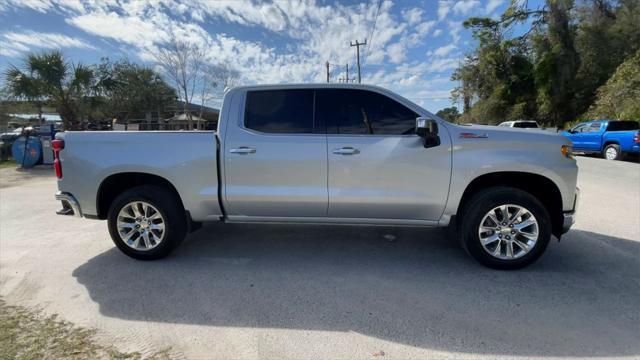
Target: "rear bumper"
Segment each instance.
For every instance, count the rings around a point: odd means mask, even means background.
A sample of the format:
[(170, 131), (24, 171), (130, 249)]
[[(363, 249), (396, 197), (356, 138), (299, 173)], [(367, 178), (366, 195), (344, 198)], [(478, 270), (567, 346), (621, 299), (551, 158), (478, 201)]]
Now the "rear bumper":
[(65, 192), (58, 191), (55, 195), (56, 200), (61, 201), (63, 208), (57, 211), (56, 210), (56, 214), (69, 216), (82, 217), (82, 213), (78, 202), (72, 194)]
[(575, 222), (575, 218), (578, 206), (580, 196), (580, 192), (579, 188), (576, 187), (574, 201), (574, 205), (572, 210), (567, 212), (563, 212), (563, 219), (562, 234), (563, 234), (569, 231), (572, 226)]

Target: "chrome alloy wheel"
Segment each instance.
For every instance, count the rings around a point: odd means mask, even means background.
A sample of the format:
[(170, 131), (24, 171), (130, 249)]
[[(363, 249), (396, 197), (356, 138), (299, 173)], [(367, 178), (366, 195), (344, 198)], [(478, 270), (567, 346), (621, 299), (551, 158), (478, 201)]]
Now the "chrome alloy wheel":
[(158, 246), (163, 240), (165, 236), (165, 221), (160, 212), (152, 205), (143, 201), (134, 201), (125, 205), (118, 214), (117, 223), (117, 227), (119, 235), (122, 241), (130, 247), (139, 251), (148, 251)]
[(605, 155), (608, 160), (612, 160), (616, 159), (618, 155), (618, 151), (613, 147), (608, 147), (605, 151)]
[(485, 251), (496, 258), (503, 260), (512, 260), (517, 259), (527, 254), (535, 247), (539, 234), (539, 226), (537, 221), (533, 214), (527, 209), (518, 205), (506, 204), (494, 208), (485, 215), (480, 223), (478, 232), (481, 243)]

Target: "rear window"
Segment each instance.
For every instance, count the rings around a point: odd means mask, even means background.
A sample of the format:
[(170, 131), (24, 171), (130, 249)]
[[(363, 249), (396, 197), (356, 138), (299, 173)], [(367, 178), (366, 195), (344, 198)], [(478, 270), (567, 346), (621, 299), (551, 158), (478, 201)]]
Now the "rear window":
[(297, 134), (314, 132), (313, 109), (314, 95), (313, 90), (305, 89), (292, 89), (288, 90), (250, 91), (247, 95), (244, 124), (246, 128), (266, 133), (279, 133), (288, 134), (295, 133)]
[(634, 121), (610, 121), (608, 124), (607, 131), (619, 131), (638, 130), (640, 127), (638, 122)]
[(513, 127), (520, 128), (538, 128), (537, 123), (535, 122), (517, 122), (515, 123), (514, 123)]

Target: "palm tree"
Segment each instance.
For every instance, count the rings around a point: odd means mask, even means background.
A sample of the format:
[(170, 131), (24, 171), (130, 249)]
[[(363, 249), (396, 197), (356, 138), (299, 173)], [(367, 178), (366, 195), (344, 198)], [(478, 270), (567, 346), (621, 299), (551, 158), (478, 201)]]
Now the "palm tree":
[(9, 90), (12, 95), (41, 103), (44, 98), (54, 104), (62, 120), (65, 130), (79, 130), (83, 128), (82, 114), (86, 104), (93, 90), (94, 76), (92, 69), (82, 64), (74, 64), (66, 62), (59, 51), (52, 51), (39, 54), (29, 54), (25, 62), (24, 71), (14, 66), (5, 72), (5, 79)]

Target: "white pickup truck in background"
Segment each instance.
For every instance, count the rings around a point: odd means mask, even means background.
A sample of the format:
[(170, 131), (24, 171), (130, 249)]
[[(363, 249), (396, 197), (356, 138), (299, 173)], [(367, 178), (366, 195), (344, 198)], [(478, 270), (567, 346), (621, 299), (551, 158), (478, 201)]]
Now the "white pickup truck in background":
[(204, 221), (279, 223), (306, 223), (401, 226), (455, 226), (462, 245), (478, 262), (494, 268), (513, 269), (529, 265), (543, 253), (552, 235), (559, 237), (572, 226), (578, 195), (576, 184), (578, 170), (571, 152), (571, 142), (556, 134), (486, 126), (460, 126), (448, 123), (411, 102), (387, 90), (373, 86), (322, 84), (236, 87), (224, 96), (217, 132), (59, 132), (54, 143), (59, 192), (55, 195), (64, 205), (58, 214), (108, 220), (109, 235), (125, 254), (138, 259), (158, 259), (167, 255)]

